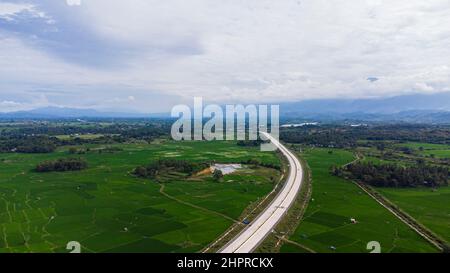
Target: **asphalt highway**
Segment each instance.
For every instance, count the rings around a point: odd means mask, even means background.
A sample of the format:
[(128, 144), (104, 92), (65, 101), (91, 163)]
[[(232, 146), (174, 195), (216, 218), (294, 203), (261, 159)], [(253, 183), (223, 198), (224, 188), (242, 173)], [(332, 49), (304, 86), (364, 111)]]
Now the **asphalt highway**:
[(303, 176), (303, 170), (300, 162), (293, 153), (292, 153), (276, 139), (266, 133), (264, 134), (283, 154), (288, 160), (289, 164), (289, 175), (282, 189), (267, 208), (252, 222), (240, 233), (218, 252), (221, 253), (250, 253), (256, 249), (259, 245), (272, 231), (280, 221), (294, 202), (300, 190)]

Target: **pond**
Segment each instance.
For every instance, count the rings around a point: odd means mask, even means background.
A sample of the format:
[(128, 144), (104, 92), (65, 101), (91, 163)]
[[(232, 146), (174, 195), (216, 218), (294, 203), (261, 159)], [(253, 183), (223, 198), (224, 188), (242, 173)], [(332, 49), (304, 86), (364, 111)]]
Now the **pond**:
[(215, 164), (211, 167), (211, 171), (213, 171), (217, 169), (221, 171), (222, 171), (223, 175), (231, 174), (232, 173), (242, 168), (242, 165), (240, 164)]

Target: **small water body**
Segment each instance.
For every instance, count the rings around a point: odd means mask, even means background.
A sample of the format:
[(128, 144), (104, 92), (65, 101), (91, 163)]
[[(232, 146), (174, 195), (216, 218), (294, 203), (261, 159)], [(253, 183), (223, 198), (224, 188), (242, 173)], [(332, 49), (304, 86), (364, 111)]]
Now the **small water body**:
[(231, 174), (232, 173), (242, 168), (242, 165), (240, 164), (215, 164), (211, 167), (213, 172), (215, 170), (217, 169), (221, 171), (222, 171), (223, 175)]

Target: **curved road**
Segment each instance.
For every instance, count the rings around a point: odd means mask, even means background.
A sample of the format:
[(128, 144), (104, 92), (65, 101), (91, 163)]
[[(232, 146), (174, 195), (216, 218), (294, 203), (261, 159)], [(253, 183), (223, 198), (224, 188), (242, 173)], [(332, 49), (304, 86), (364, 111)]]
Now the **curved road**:
[(298, 193), (299, 193), (303, 176), (303, 171), (300, 161), (285, 147), (277, 140), (265, 132), (264, 134), (285, 156), (288, 159), (290, 168), (289, 176), (283, 188), (266, 209), (247, 227), (223, 248), (218, 253), (249, 253), (255, 250), (264, 239), (269, 235), (286, 213), (295, 200)]

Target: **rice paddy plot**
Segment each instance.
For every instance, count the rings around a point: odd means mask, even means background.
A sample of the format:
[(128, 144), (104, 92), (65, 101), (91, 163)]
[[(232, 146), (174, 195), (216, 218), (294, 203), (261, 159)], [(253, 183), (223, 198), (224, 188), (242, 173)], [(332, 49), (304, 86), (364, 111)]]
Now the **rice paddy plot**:
[[(436, 252), (437, 250), (370, 197), (352, 182), (330, 175), (330, 169), (333, 165), (340, 166), (354, 160), (352, 152), (338, 149), (327, 149), (315, 148), (306, 150), (302, 155), (307, 161), (312, 171), (313, 182), (312, 198), (303, 219), (289, 240), (293, 241), (317, 252), (358, 252), (367, 253), (367, 243), (373, 241), (381, 242), (382, 252)], [(286, 242), (281, 249), (282, 252), (300, 252), (305, 250)]]
[[(81, 155), (88, 163), (88, 168), (82, 171), (58, 173), (37, 173), (32, 170), (41, 161), (69, 157), (69, 147), (64, 147), (51, 154), (0, 154), (0, 231), (0, 252), (68, 252), (65, 247), (69, 241), (79, 241), (84, 252), (198, 252), (225, 231), (250, 203), (256, 201), (273, 189), (273, 177), (278, 177), (279, 173), (273, 169), (262, 168), (256, 172), (236, 172), (225, 176), (221, 182), (214, 181), (209, 175), (191, 179), (177, 173), (168, 173), (164, 180), (165, 190), (161, 193), (161, 184), (149, 179), (139, 179), (130, 174), (135, 167), (176, 155), (177, 159), (199, 162), (236, 163), (254, 158), (264, 163), (281, 164), (275, 153), (259, 151), (258, 147), (240, 147), (234, 142), (177, 142), (165, 141), (152, 144), (86, 145), (75, 147), (87, 151)], [(114, 149), (113, 153), (98, 152), (104, 148)]]

